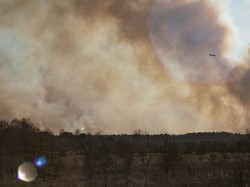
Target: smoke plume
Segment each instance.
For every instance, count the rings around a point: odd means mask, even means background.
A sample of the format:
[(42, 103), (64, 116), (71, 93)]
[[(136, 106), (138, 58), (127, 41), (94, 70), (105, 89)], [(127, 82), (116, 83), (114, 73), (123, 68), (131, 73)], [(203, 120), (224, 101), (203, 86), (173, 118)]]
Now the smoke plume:
[[(247, 112), (250, 100), (249, 96), (250, 88), (248, 84), (250, 77), (247, 58), (242, 62), (229, 58), (229, 52), (234, 42), (234, 29), (232, 24), (223, 13), (223, 6), (215, 6), (214, 1), (184, 0), (175, 1), (165, 0), (74, 0), (68, 1), (42, 0), (38, 1), (28, 0), (0, 0), (0, 118), (6, 119), (26, 117), (32, 120), (41, 128), (48, 128), (56, 132), (62, 129), (73, 131), (78, 128), (91, 133), (99, 132), (106, 133), (131, 133), (138, 128), (153, 133), (180, 133), (196, 131), (240, 131), (245, 127), (248, 116)], [(216, 58), (207, 56), (210, 51), (216, 53)]]

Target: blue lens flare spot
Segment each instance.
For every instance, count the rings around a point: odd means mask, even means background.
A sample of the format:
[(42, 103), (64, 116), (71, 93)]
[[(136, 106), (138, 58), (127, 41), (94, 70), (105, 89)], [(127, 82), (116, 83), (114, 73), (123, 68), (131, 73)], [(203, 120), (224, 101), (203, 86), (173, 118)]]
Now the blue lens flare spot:
[(45, 166), (47, 161), (46, 157), (45, 156), (41, 156), (37, 158), (34, 160), (35, 167), (36, 166), (40, 168)]

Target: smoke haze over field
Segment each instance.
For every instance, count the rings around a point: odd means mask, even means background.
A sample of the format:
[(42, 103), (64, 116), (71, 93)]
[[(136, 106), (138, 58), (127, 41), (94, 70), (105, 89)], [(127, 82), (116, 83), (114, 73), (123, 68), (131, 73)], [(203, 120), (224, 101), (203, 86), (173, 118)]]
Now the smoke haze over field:
[[(77, 128), (83, 128), (85, 132), (120, 133), (131, 133), (137, 129), (145, 129), (150, 133), (182, 133), (196, 131), (242, 131), (249, 119), (248, 109), (250, 105), (250, 77), (248, 44), (250, 37), (246, 33), (250, 33), (239, 26), (245, 24), (237, 22), (237, 13), (230, 0), (226, 0), (219, 2), (211, 0), (132, 0), (128, 1), (120, 0), (63, 0), (59, 1), (51, 0), (0, 0), (0, 118), (5, 119), (28, 117), (41, 128), (48, 128), (56, 132), (62, 129), (73, 131)], [(250, 8), (246, 1), (241, 0), (242, 7)], [(209, 52), (216, 53), (216, 57), (209, 57)]]

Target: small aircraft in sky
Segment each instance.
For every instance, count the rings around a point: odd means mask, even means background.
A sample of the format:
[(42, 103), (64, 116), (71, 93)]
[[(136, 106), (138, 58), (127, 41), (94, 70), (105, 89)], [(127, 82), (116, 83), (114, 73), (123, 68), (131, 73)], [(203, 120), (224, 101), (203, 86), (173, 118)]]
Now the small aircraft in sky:
[(210, 53), (209, 52), (209, 56), (215, 57), (217, 55)]

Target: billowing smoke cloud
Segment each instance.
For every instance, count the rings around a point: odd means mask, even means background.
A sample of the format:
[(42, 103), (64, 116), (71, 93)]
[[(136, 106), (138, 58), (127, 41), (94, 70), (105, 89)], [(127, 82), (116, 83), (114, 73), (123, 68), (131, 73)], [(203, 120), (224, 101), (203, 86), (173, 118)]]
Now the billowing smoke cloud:
[[(197, 131), (220, 130), (237, 131), (244, 127), (247, 116), (246, 107), (235, 93), (231, 84), (235, 80), (241, 87), (243, 94), (248, 93), (245, 83), (248, 76), (235, 70), (237, 68), (233, 61), (228, 58), (227, 53), (234, 34), (233, 25), (221, 15), (222, 7), (217, 7), (207, 1), (200, 1), (138, 0), (134, 1), (114, 0), (81, 0), (63, 1), (45, 0), (41, 1), (23, 0), (13, 0), (9, 1), (1, 0), (0, 5), (0, 111), (0, 117), (4, 119), (10, 119), (14, 117), (27, 117), (34, 121), (42, 128), (49, 128), (57, 132), (61, 129), (73, 131), (77, 128), (83, 128), (86, 132), (121, 133), (131, 133), (137, 129), (142, 129), (152, 133), (159, 133), (163, 132), (178, 133)], [(208, 52), (216, 52), (217, 58), (208, 57)], [(238, 79), (230, 80), (232, 74)]]
[[(168, 73), (174, 78), (179, 80), (200, 81), (205, 82), (213, 80), (222, 80), (226, 79), (233, 68), (232, 60), (226, 59), (226, 53), (230, 48), (230, 44), (232, 45), (233, 28), (230, 22), (226, 22), (223, 14), (218, 14), (219, 11), (222, 12), (222, 7), (218, 7), (218, 3), (213, 3), (213, 1), (179, 1), (173, 4), (168, 1), (164, 1), (162, 0), (155, 6), (150, 19), (150, 26), (149, 28), (155, 50), (155, 51), (164, 67), (166, 67)], [(216, 52), (217, 58), (212, 58), (208, 56), (208, 52), (212, 53)]]

